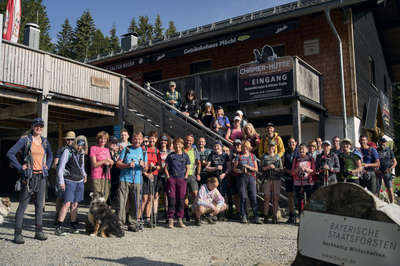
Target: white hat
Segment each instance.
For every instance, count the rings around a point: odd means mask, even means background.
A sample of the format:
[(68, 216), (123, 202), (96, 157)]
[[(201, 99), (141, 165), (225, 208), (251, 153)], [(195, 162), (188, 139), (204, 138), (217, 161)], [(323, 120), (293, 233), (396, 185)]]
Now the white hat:
[(241, 121), (241, 118), (239, 116), (235, 116), (234, 119), (234, 121), (238, 120)]
[(241, 115), (242, 116), (243, 116), (243, 112), (241, 110), (237, 110), (236, 113), (237, 114)]

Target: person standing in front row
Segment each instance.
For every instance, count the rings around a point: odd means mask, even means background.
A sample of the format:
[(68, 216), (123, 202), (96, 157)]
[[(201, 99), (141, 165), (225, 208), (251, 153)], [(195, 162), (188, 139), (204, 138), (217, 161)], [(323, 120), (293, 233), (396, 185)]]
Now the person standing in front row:
[(75, 141), (73, 146), (71, 148), (65, 149), (60, 158), (57, 176), (57, 183), (60, 190), (64, 191), (63, 204), (59, 214), (55, 232), (56, 236), (64, 236), (67, 234), (63, 230), (62, 226), (69, 208), (70, 210), (72, 233), (76, 234), (79, 233), (77, 217), (78, 213), (78, 203), (84, 199), (84, 184), (87, 180), (87, 175), (85, 171), (85, 166), (84, 159), (88, 149), (86, 137), (84, 136), (78, 136)]
[[(34, 238), (42, 241), (47, 240), (47, 236), (42, 232), (42, 221), (43, 207), (48, 171), (51, 167), (53, 156), (50, 144), (47, 139), (41, 136), (44, 125), (44, 121), (40, 118), (33, 119), (32, 128), (30, 134), (19, 139), (17, 143), (7, 152), (7, 156), (12, 166), (18, 170), (22, 175), (21, 186), (19, 194), (19, 204), (16, 213), (15, 220), (16, 220), (14, 236), (14, 243), (19, 244), (24, 244), (25, 242), (22, 233), (24, 214), (32, 195), (35, 195), (35, 215), (36, 219), (35, 236)], [(22, 152), (23, 160), (22, 164), (17, 160), (16, 155), (18, 152)]]
[[(121, 170), (120, 174), (119, 197), (119, 211), (118, 215), (121, 223), (124, 224), (130, 221), (126, 221), (126, 207), (130, 211), (129, 216), (132, 220), (136, 215), (136, 224), (134, 225), (128, 224), (128, 230), (135, 232), (140, 224), (141, 212), (142, 212), (140, 204), (141, 200), (142, 172), (147, 170), (146, 166), (147, 158), (143, 152), (140, 143), (142, 137), (142, 133), (136, 131), (133, 135), (133, 144), (126, 147), (121, 152), (117, 165)], [(136, 214), (131, 213), (136, 209)], [(129, 195), (134, 195), (130, 199)]]
[(339, 159), (337, 155), (331, 152), (331, 144), (329, 140), (325, 140), (322, 144), (322, 153), (317, 155), (316, 160), (316, 173), (319, 175), (314, 186), (314, 192), (321, 186), (326, 186), (337, 183), (337, 179), (336, 175), (340, 172), (340, 168)]
[(375, 168), (379, 168), (380, 166), (379, 156), (375, 148), (369, 146), (367, 137), (362, 135), (359, 139), (359, 142), (361, 146), (360, 150), (362, 154), (362, 163), (364, 170), (361, 176), (360, 181), (360, 185), (363, 187), (368, 187), (366, 188), (374, 194), (378, 196), (377, 186), (377, 182), (375, 172)]
[(167, 179), (168, 203), (168, 228), (174, 228), (174, 215), (176, 214), (178, 218), (178, 226), (183, 228), (186, 227), (183, 222), (184, 210), (184, 203), (186, 192), (187, 180), (190, 170), (190, 161), (189, 156), (183, 151), (184, 143), (183, 138), (178, 138), (174, 140), (174, 152), (170, 153), (167, 157), (165, 167), (165, 172)]
[(383, 178), (385, 186), (386, 187), (390, 203), (394, 203), (393, 187), (392, 182), (393, 176), (392, 171), (397, 165), (397, 161), (392, 150), (388, 147), (386, 146), (387, 140), (385, 137), (382, 137), (379, 142), (379, 146), (377, 151), (379, 155), (380, 165), (379, 169), (377, 172), (380, 177), (379, 180), (378, 191), (380, 190), (382, 177)]
[(109, 139), (108, 133), (104, 131), (100, 131), (96, 136), (97, 146), (92, 146), (90, 149), (91, 171), (91, 175), (93, 183), (92, 191), (102, 193), (107, 201), (109, 195), (111, 182), (111, 178), (110, 169), (114, 163), (111, 158), (109, 149), (106, 146)]

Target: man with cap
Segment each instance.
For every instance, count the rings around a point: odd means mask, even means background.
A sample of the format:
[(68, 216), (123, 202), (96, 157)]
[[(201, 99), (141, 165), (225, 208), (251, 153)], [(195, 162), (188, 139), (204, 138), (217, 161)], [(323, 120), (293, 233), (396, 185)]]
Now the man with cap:
[(322, 142), (322, 153), (318, 154), (316, 158), (316, 170), (318, 177), (317, 181), (314, 186), (314, 190), (317, 190), (321, 185), (325, 186), (337, 183), (337, 179), (336, 174), (340, 173), (340, 166), (338, 157), (335, 153), (331, 152), (331, 143), (328, 139)]
[[(57, 150), (54, 160), (53, 164), (53, 168), (57, 170), (58, 166), (59, 160), (65, 149), (70, 148), (71, 148), (74, 143), (76, 136), (75, 132), (73, 131), (69, 131), (64, 135), (65, 145)], [(56, 200), (56, 210), (55, 223), (57, 223), (59, 212), (63, 204), (63, 197), (64, 191), (59, 189), (59, 188), (58, 184), (55, 184)]]
[(339, 157), (340, 168), (341, 178), (344, 182), (350, 182), (354, 183), (359, 184), (359, 176), (362, 171), (361, 156), (358, 155), (351, 150), (352, 142), (349, 138), (344, 138), (341, 143), (343, 150), (340, 154)]
[(362, 163), (364, 170), (361, 176), (360, 181), (360, 186), (365, 187), (373, 193), (377, 195), (378, 194), (377, 187), (375, 168), (379, 168), (380, 166), (379, 156), (375, 148), (368, 145), (368, 140), (366, 136), (360, 135), (359, 142), (361, 146), (360, 150), (362, 155)]
[(382, 177), (385, 185), (387, 189), (387, 191), (390, 203), (394, 202), (392, 182), (393, 176), (392, 171), (397, 165), (397, 161), (392, 150), (388, 147), (386, 145), (388, 140), (384, 137), (382, 137), (379, 142), (379, 146), (377, 150), (379, 156), (380, 164), (379, 170), (377, 170), (377, 175), (379, 179), (378, 190), (379, 192), (381, 185), (382, 181)]
[(181, 102), (181, 97), (180, 93), (176, 90), (176, 85), (175, 81), (170, 81), (169, 84), (169, 88), (166, 92), (165, 97), (165, 101), (169, 104), (177, 108), (180, 106)]
[(266, 135), (261, 141), (259, 146), (258, 153), (259, 158), (263, 158), (263, 155), (268, 153), (268, 147), (269, 143), (273, 140), (276, 144), (276, 153), (282, 158), (285, 151), (285, 150), (283, 142), (281, 138), (275, 130), (274, 125), (273, 123), (267, 123), (266, 130), (267, 134)]
[(238, 109), (235, 113), (235, 115), (239, 117), (241, 120), (240, 124), (241, 128), (244, 128), (248, 122), (245, 118), (244, 120), (244, 116), (243, 111), (239, 110)]

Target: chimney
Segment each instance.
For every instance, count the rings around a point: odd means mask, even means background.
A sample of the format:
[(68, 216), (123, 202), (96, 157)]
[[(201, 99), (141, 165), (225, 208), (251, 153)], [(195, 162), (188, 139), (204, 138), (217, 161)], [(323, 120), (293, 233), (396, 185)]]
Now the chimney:
[(134, 47), (137, 46), (138, 42), (138, 34), (135, 32), (131, 33), (129, 33), (122, 35), (121, 42), (121, 49), (125, 51), (128, 51)]
[(24, 45), (28, 46), (34, 49), (39, 49), (40, 37), (40, 29), (38, 25), (34, 23), (28, 23), (25, 25), (24, 32)]

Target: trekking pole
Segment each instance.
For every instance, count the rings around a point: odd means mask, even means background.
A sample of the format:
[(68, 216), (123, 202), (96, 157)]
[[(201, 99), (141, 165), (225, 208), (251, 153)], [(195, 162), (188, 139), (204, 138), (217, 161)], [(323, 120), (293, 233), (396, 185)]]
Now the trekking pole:
[(328, 180), (329, 170), (328, 169), (324, 169), (324, 186), (328, 186)]
[(155, 192), (154, 194), (155, 188), (154, 176), (153, 175), (153, 180), (150, 180), (150, 188), (151, 198), (150, 196), (151, 202), (150, 201), (151, 207), (151, 216), (150, 214), (151, 220), (151, 227), (155, 227), (155, 219), (154, 214), (155, 216), (154, 207), (154, 200)]

